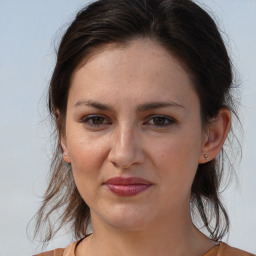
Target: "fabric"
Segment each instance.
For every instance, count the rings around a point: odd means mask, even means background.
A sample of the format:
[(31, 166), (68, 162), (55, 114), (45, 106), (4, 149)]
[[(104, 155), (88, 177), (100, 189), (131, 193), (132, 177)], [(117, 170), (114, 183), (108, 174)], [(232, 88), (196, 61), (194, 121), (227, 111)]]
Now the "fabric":
[[(204, 255), (202, 256), (256, 256), (256, 255), (231, 247), (225, 243), (221, 241), (219, 245), (214, 247), (208, 252)], [(75, 251), (77, 244), (81, 241), (76, 241), (68, 246), (64, 249), (56, 249), (52, 251), (41, 253), (33, 256), (75, 256)]]

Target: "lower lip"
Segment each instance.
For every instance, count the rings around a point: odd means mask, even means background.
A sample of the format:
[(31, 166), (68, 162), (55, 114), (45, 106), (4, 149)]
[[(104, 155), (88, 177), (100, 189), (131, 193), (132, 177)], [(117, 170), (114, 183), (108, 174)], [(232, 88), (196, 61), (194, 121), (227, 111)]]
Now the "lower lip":
[(106, 185), (111, 192), (119, 196), (127, 197), (136, 195), (148, 189), (151, 185), (152, 184), (140, 184), (122, 185), (110, 184), (106, 184)]

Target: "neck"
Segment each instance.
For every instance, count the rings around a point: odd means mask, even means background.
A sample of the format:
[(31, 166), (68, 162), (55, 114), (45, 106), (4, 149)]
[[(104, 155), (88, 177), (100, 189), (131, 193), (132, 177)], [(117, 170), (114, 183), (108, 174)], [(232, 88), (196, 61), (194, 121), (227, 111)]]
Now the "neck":
[(172, 219), (169, 217), (165, 220), (161, 220), (161, 223), (151, 223), (149, 227), (141, 230), (121, 230), (101, 223), (97, 221), (97, 218), (92, 218), (93, 234), (82, 242), (80, 247), (78, 249), (77, 255), (82, 256), (86, 255), (97, 256), (101, 255), (108, 256), (120, 255), (124, 256), (128, 255), (149, 256), (158, 255), (165, 256), (174, 255), (183, 256), (181, 255), (201, 256), (209, 250), (216, 244), (195, 228), (193, 224), (189, 213), (186, 217), (179, 215)]

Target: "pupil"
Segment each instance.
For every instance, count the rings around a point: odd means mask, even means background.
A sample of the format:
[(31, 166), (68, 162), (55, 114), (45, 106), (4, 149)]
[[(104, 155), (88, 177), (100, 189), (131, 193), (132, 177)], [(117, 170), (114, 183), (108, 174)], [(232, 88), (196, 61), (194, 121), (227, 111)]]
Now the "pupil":
[(163, 119), (165, 118), (158, 117), (154, 118), (154, 120), (155, 124), (159, 125), (163, 125), (165, 120)]
[(93, 119), (93, 123), (96, 124), (102, 124), (103, 120), (103, 118), (101, 117), (94, 117)]

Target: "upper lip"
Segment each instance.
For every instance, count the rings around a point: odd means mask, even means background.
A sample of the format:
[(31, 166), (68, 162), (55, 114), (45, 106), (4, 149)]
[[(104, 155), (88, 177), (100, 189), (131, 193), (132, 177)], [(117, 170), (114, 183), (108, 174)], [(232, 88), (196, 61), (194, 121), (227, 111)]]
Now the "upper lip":
[(136, 177), (115, 177), (108, 179), (105, 183), (105, 184), (118, 185), (140, 185), (138, 184), (148, 185), (152, 184), (151, 182), (142, 178)]

